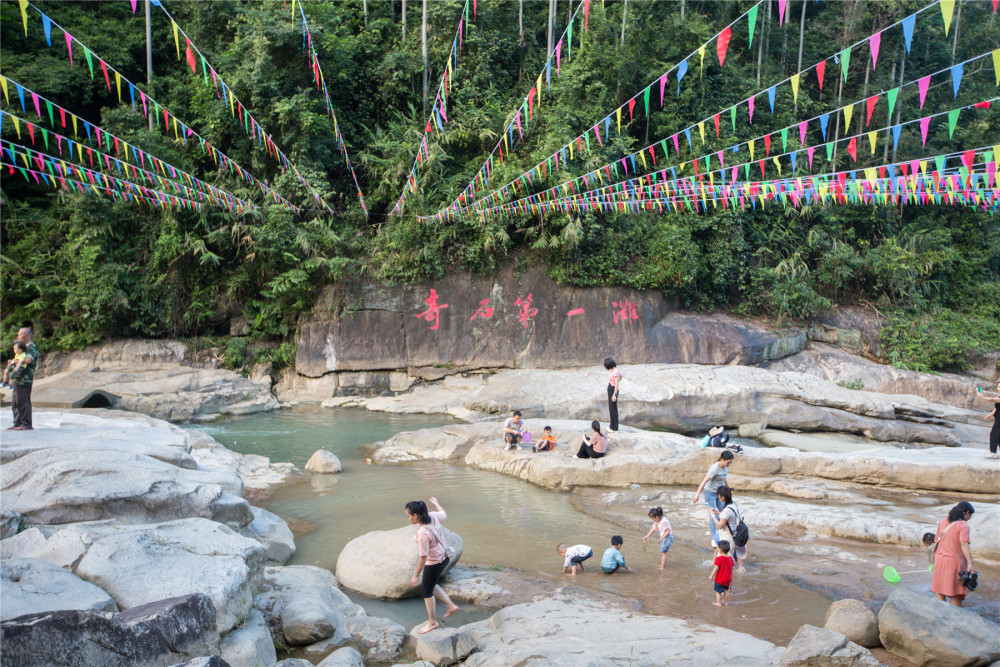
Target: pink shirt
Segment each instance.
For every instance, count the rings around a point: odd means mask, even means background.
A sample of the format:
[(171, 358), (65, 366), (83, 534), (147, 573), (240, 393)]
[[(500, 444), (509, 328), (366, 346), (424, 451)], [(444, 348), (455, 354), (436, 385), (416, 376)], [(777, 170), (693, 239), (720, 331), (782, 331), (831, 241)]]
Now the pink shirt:
[(446, 517), (445, 512), (428, 512), (431, 519), (431, 524), (421, 524), (415, 537), (420, 557), (426, 557), (425, 565), (433, 565), (443, 562), (446, 557), (444, 538), (441, 523)]
[(609, 384), (617, 387), (618, 382), (621, 378), (621, 374), (619, 370), (615, 367), (609, 371), (608, 382)]
[(671, 526), (669, 522), (665, 517), (661, 517), (659, 521), (654, 521), (654, 525), (656, 526), (658, 530), (660, 535), (660, 539), (666, 538), (671, 531)]

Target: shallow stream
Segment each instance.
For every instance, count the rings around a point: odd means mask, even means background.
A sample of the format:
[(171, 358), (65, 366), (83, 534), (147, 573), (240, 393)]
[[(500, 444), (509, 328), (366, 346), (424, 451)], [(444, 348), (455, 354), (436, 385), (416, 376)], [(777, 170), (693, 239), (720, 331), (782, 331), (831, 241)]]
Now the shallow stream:
[[(316, 449), (325, 448), (340, 457), (344, 470), (338, 475), (309, 475), (305, 481), (278, 488), (264, 505), (287, 520), (295, 533), (297, 550), (289, 564), (317, 565), (334, 571), (339, 553), (349, 540), (368, 531), (393, 529), (407, 524), (402, 505), (411, 500), (436, 496), (449, 514), (445, 526), (462, 536), (465, 545), (462, 563), (518, 569), (533, 577), (574, 584), (640, 600), (647, 612), (702, 620), (755, 635), (783, 646), (804, 622), (821, 626), (830, 601), (848, 591), (860, 599), (885, 598), (889, 588), (873, 567), (878, 561), (899, 562), (900, 549), (871, 544), (837, 545), (854, 556), (832, 547), (830, 558), (819, 558), (798, 548), (787, 549), (778, 537), (751, 551), (746, 574), (735, 576), (731, 606), (716, 609), (710, 581), (711, 555), (705, 527), (675, 523), (676, 542), (668, 555), (666, 569), (658, 571), (659, 555), (654, 539), (644, 548), (641, 532), (622, 528), (574, 509), (572, 494), (548, 491), (511, 477), (440, 462), (424, 461), (403, 465), (368, 465), (362, 447), (400, 432), (455, 423), (443, 415), (392, 415), (357, 409), (327, 409), (306, 406), (196, 426), (232, 450), (269, 456), (273, 461), (290, 461), (301, 468)], [(421, 600), (391, 602), (357, 598), (370, 614), (393, 618), (408, 628), (427, 618)], [(561, 573), (562, 560), (554, 551), (559, 542), (589, 544), (595, 551), (585, 574), (572, 578)], [(614, 533), (624, 535), (624, 558), (638, 573), (607, 576), (599, 572), (599, 559)], [(463, 608), (450, 625), (456, 626), (490, 616), (492, 610)], [(929, 590), (930, 576), (912, 574), (914, 588)]]

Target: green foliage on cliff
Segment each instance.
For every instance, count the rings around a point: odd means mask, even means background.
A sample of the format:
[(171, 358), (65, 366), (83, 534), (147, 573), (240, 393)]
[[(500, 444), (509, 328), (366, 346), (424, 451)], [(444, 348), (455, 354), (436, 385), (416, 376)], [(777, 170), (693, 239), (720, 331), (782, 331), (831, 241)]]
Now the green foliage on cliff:
[[(19, 325), (33, 324), (47, 346), (76, 347), (111, 336), (196, 336), (228, 333), (230, 319), (246, 317), (249, 338), (289, 339), (323, 283), (360, 276), (407, 283), (462, 269), (484, 274), (515, 262), (545, 266), (556, 280), (567, 285), (624, 285), (675, 294), (683, 307), (798, 320), (846, 303), (871, 304), (891, 316), (883, 344), (897, 363), (934, 369), (960, 367), (968, 351), (1000, 346), (996, 329), (1000, 228), (994, 215), (958, 208), (828, 207), (715, 210), (704, 215), (580, 213), (423, 225), (412, 217), (386, 218), (404, 185), (424, 124), (419, 2), (408, 1), (406, 42), (402, 41), (400, 0), (368, 0), (367, 23), (359, 0), (304, 3), (337, 115), (372, 216), (364, 219), (303, 53), (301, 29), (281, 2), (168, 2), (170, 11), (271, 136), (339, 214), (332, 220), (316, 215), (312, 197), (247, 138), (215, 94), (176, 57), (170, 23), (153, 7), (154, 82), (148, 91), (218, 147), (309, 213), (299, 218), (266, 203), (255, 187), (220, 172), (213, 162), (163, 132), (147, 130), (140, 115), (106, 95), (99, 71), (94, 83), (80, 61), (71, 69), (57, 28), (48, 48), (35, 13), (26, 38), (16, 2), (0, 4), (2, 73), (142, 148), (262, 207), (259, 214), (169, 211), (52, 191), (4, 173), (1, 273), (3, 340)], [(696, 55), (679, 93), (672, 73), (662, 111), (655, 85), (648, 119), (639, 98), (634, 117), (609, 141), (545, 181), (550, 186), (661, 139), (759, 92), (754, 124), (738, 121), (735, 138), (747, 140), (838, 107), (899, 84), (903, 53), (898, 27), (885, 33), (878, 67), (873, 71), (865, 44), (855, 49), (848, 80), (838, 92), (839, 72), (828, 69), (822, 93), (811, 74), (803, 78), (797, 109), (786, 86), (780, 86), (773, 116), (763, 91), (799, 69), (799, 20), (804, 7), (803, 69), (926, 5), (916, 0), (789, 1), (789, 20), (778, 26), (776, 1), (763, 5), (753, 46), (747, 45), (745, 21), (736, 23), (724, 69), (719, 67), (710, 43), (702, 72)], [(752, 6), (752, 2), (656, 2), (592, 0), (588, 33), (577, 19), (571, 60), (565, 58), (527, 126), (524, 144), (493, 169), (492, 186), (503, 185), (606, 116)], [(547, 3), (479, 0), (477, 20), (464, 27), (462, 53), (449, 96), (447, 132), (430, 134), (430, 159), (408, 213), (432, 214), (455, 199), (477, 171), (545, 63)], [(47, 13), (133, 81), (145, 81), (144, 20), (125, 2), (65, 2), (41, 4)], [(919, 16), (903, 80), (907, 82), (1000, 46), (1000, 32), (987, 2), (967, 2), (945, 40), (937, 9)], [(953, 139), (935, 124), (924, 148), (913, 131), (904, 131), (897, 157), (905, 159), (995, 144), (1000, 128), (995, 112), (964, 112)], [(996, 96), (992, 69), (981, 60), (967, 69), (957, 101), (946, 79), (935, 78), (922, 112), (912, 85), (901, 93), (897, 107), (904, 121)], [(464, 3), (443, 0), (427, 3), (432, 97)], [(704, 152), (728, 149), (734, 136), (723, 117), (720, 140), (708, 122)], [(891, 160), (892, 149), (884, 134), (874, 155), (859, 149), (857, 168)], [(557, 35), (580, 1), (558, 0)], [(865, 131), (863, 103), (855, 110), (853, 132)], [(887, 125), (883, 99), (871, 127)], [(837, 168), (855, 166), (841, 148)], [(14, 95), (3, 111), (22, 114)], [(523, 9), (524, 35), (518, 35), (518, 9)], [(16, 138), (7, 118), (2, 137)]]

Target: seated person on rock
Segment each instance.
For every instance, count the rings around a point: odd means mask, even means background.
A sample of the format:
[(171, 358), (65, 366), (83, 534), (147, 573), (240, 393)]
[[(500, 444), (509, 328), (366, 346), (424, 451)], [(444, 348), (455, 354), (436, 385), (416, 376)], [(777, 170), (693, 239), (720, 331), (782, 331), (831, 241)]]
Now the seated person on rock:
[(607, 448), (607, 439), (601, 432), (601, 427), (599, 421), (593, 421), (591, 425), (594, 431), (593, 435), (588, 438), (585, 432), (583, 434), (583, 440), (581, 446), (576, 455), (579, 458), (586, 458), (597, 459), (605, 456)]
[(532, 446), (532, 451), (535, 452), (549, 451), (553, 449), (556, 444), (556, 440), (553, 434), (550, 426), (545, 426), (544, 428), (542, 437), (537, 444)]
[(522, 434), (526, 427), (522, 420), (521, 411), (514, 411), (512, 417), (507, 419), (504, 423), (503, 428), (504, 440), (506, 444), (505, 450), (510, 450), (515, 449), (522, 438)]
[(709, 441), (709, 447), (718, 448), (725, 448), (731, 437), (723, 426), (717, 426), (709, 430), (710, 443)]

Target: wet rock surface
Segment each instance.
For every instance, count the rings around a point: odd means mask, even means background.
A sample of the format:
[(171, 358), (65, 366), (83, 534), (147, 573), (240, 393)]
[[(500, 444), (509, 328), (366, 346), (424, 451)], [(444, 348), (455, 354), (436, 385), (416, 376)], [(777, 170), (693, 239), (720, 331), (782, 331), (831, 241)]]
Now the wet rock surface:
[(99, 612), (117, 612), (118, 608), (111, 596), (99, 588), (56, 565), (37, 559), (8, 558), (0, 561), (0, 578), (3, 600), (0, 606), (0, 619), (5, 620), (28, 614), (62, 610), (75, 610)]
[(878, 660), (865, 648), (851, 641), (841, 633), (807, 624), (803, 625), (786, 648), (777, 664), (780, 667), (879, 667), (883, 664)]

